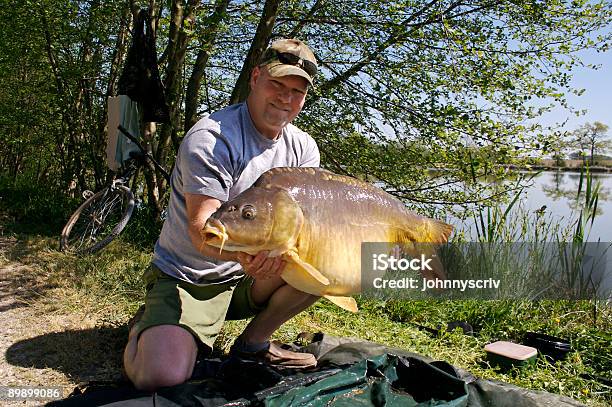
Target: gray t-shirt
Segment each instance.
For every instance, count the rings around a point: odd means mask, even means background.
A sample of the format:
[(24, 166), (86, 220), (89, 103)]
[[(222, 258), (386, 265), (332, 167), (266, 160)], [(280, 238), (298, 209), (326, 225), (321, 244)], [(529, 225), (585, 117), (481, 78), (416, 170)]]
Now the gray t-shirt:
[(246, 103), (240, 103), (221, 110), (199, 120), (182, 141), (171, 178), (171, 196), (166, 219), (154, 250), (153, 263), (166, 274), (199, 285), (223, 283), (241, 277), (243, 272), (239, 263), (216, 260), (205, 256), (196, 250), (189, 237), (185, 193), (207, 195), (223, 202), (232, 199), (248, 188), (266, 171), (272, 168), (289, 166), (318, 167), (320, 160), (319, 150), (313, 138), (289, 123), (276, 140), (270, 140), (259, 133), (252, 121)]

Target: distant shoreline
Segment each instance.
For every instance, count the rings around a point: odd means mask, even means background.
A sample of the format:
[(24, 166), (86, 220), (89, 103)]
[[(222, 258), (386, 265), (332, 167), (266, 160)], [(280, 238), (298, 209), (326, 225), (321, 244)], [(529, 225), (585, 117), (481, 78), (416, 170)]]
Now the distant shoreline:
[[(563, 172), (571, 172), (580, 173), (584, 167), (562, 167), (539, 165), (520, 166), (512, 165), (507, 165), (504, 167), (511, 169), (525, 171), (540, 171)], [(593, 166), (588, 168), (591, 173), (612, 173), (612, 167)]]
[[(505, 166), (510, 169), (534, 171), (572, 172), (580, 172), (585, 168), (583, 160), (560, 160), (564, 164), (560, 166), (556, 165), (556, 161), (552, 159), (544, 159), (540, 160), (539, 159), (537, 164), (523, 166), (509, 165)], [(594, 166), (589, 165), (588, 168), (591, 173), (612, 173), (612, 160), (607, 160), (603, 161), (596, 161)]]

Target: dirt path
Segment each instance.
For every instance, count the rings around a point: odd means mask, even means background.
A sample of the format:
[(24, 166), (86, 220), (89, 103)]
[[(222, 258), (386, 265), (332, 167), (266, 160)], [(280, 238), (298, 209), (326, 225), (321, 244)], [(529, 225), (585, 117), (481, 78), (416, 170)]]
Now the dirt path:
[[(78, 295), (54, 282), (52, 272), (26, 260), (32, 251), (28, 249), (28, 242), (21, 242), (13, 238), (0, 235), (0, 386), (61, 386), (65, 397), (71, 393), (78, 384), (94, 381), (114, 381), (120, 379), (120, 354), (125, 334), (123, 327), (106, 327), (87, 311), (87, 307), (78, 303)], [(39, 402), (8, 403), (8, 405), (39, 405)], [(0, 401), (0, 405), (7, 405), (7, 401)], [(74, 301), (65, 301), (74, 297)], [(74, 305), (68, 308), (66, 304)]]

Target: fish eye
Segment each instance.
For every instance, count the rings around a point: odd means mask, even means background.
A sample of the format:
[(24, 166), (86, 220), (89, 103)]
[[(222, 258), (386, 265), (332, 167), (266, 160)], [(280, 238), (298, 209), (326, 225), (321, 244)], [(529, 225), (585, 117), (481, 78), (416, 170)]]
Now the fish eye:
[(237, 210), (236, 206), (234, 205), (232, 205), (227, 208), (227, 212), (233, 212)]
[(251, 205), (245, 205), (242, 209), (242, 217), (246, 219), (251, 219), (255, 218), (256, 214), (256, 208)]

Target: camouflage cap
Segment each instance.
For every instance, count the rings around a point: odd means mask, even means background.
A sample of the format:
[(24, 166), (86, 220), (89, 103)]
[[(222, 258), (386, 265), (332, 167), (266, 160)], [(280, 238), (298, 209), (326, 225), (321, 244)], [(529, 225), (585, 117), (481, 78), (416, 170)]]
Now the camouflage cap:
[(280, 39), (273, 42), (270, 46), (264, 53), (260, 61), (259, 66), (266, 66), (271, 76), (276, 77), (295, 75), (305, 78), (312, 86), (317, 70), (317, 64), (315, 56), (308, 46), (301, 41), (296, 39)]

